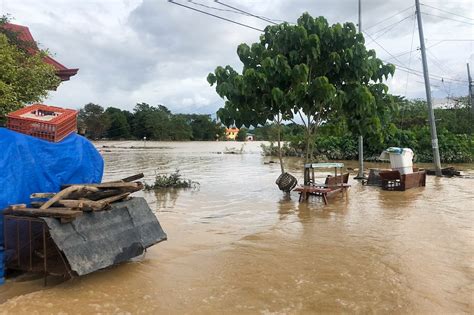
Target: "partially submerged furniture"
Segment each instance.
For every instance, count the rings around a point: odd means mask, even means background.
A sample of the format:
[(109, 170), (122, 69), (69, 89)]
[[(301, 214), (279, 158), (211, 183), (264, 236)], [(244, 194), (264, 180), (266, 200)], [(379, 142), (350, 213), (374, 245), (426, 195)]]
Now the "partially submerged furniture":
[(417, 168), (413, 168), (413, 172), (408, 174), (400, 174), (399, 170), (391, 171), (383, 171), (379, 173), (381, 179), (382, 189), (392, 191), (404, 191), (407, 189), (419, 187), (424, 187), (426, 184), (426, 171)]
[(379, 159), (384, 160), (390, 160), (392, 170), (379, 170), (378, 175), (380, 184), (383, 190), (396, 191), (404, 191), (411, 188), (426, 186), (426, 171), (424, 170), (413, 167), (413, 151), (408, 148), (391, 147), (382, 152)]
[[(308, 200), (309, 196), (316, 196), (321, 197), (326, 205), (328, 204), (328, 198), (340, 192), (342, 196), (347, 195), (347, 189), (351, 186), (347, 184), (349, 176), (349, 173), (344, 174), (342, 173), (343, 163), (311, 163), (305, 164), (304, 177), (304, 185), (296, 188), (293, 190), (300, 193), (299, 201), (304, 201)], [(329, 168), (334, 168), (334, 176), (328, 175), (325, 180), (325, 184), (317, 184), (315, 181), (315, 169), (327, 169)], [(337, 174), (339, 169), (339, 175)]]

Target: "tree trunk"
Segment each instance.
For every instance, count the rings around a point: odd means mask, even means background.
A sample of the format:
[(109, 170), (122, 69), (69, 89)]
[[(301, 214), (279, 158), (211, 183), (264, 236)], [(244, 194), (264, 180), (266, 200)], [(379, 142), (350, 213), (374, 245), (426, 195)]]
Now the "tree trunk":
[(278, 147), (278, 154), (282, 175), (285, 171), (284, 170), (283, 160), (282, 158), (281, 139), (281, 122), (279, 118), (280, 116), (278, 115), (277, 123), (278, 135), (277, 139)]
[(311, 134), (310, 136), (310, 131), (309, 127), (307, 127), (306, 134), (306, 139), (305, 160), (305, 164), (309, 163), (310, 157), (310, 140)]

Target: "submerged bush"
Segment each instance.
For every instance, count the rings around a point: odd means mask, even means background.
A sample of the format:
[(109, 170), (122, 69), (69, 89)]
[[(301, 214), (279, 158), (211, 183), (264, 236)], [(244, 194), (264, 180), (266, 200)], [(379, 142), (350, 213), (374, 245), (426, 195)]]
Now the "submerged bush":
[(179, 172), (179, 170), (177, 170), (169, 175), (163, 174), (156, 174), (154, 183), (150, 185), (146, 183), (144, 189), (147, 190), (153, 190), (163, 188), (194, 188), (200, 185), (198, 182), (187, 179), (182, 178), (182, 176)]
[[(376, 160), (382, 151), (389, 147), (394, 146), (411, 148), (415, 154), (414, 162), (432, 162), (432, 153), (430, 132), (428, 127), (422, 127), (415, 130), (396, 130), (396, 132), (386, 137), (382, 143), (376, 144), (370, 144), (367, 140), (364, 144), (364, 156), (366, 160)], [(440, 150), (441, 163), (472, 163), (474, 160), (474, 136), (469, 134), (455, 134), (451, 133), (445, 129), (438, 130), (438, 138)], [(329, 136), (325, 135), (317, 136), (315, 140), (314, 151), (315, 160), (324, 160), (323, 156), (330, 160), (357, 160), (358, 156), (358, 143), (357, 136), (349, 135), (339, 136)], [(300, 142), (296, 137), (291, 141), (282, 145), (282, 156), (302, 156), (303, 149)], [(269, 145), (261, 145), (264, 156), (278, 156), (278, 147), (271, 142)]]
[[(267, 156), (278, 156), (278, 147), (274, 142), (270, 142), (269, 145), (261, 144), (260, 146), (262, 150), (262, 155)], [(282, 142), (281, 150), (282, 152), (282, 156), (300, 156), (299, 152), (295, 149), (291, 147), (288, 143), (284, 142)]]

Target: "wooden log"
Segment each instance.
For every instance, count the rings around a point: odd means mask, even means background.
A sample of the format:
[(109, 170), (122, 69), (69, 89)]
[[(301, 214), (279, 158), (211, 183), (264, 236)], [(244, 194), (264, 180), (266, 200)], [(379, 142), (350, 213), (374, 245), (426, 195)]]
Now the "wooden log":
[(144, 174), (142, 173), (138, 173), (140, 174), (137, 174), (121, 179), (121, 181), (126, 182), (131, 182), (135, 181), (144, 177)]
[(26, 208), (26, 204), (15, 204), (8, 206), (8, 208), (6, 209), (13, 210), (19, 209), (23, 208)]
[[(107, 210), (111, 207), (107, 204), (103, 203), (99, 203), (99, 202), (86, 199), (75, 200), (73, 199), (62, 199), (52, 205), (49, 209), (57, 207), (64, 207), (87, 212), (94, 211), (98, 211)], [(45, 202), (39, 201), (31, 202), (32, 207), (36, 208), (40, 208)]]
[(31, 203), (30, 203), (33, 208), (37, 208), (41, 207), (44, 203), (44, 201), (31, 201)]
[(131, 193), (127, 192), (119, 195), (106, 198), (99, 200), (95, 201), (98, 203), (100, 203), (104, 205), (108, 205), (111, 203), (124, 199), (130, 195), (130, 194)]
[(74, 185), (62, 190), (59, 192), (53, 197), (43, 204), (40, 208), (41, 209), (46, 209), (56, 202), (67, 197), (67, 196), (73, 192), (80, 191), (93, 191), (95, 192), (99, 190), (98, 188), (89, 186), (79, 185)]
[(131, 193), (142, 190), (144, 186), (141, 182), (137, 182), (137, 187), (128, 188), (102, 189), (98, 190), (100, 191), (95, 192), (79, 193), (75, 192), (70, 194), (67, 199), (87, 199), (95, 201), (106, 198), (122, 194), (127, 192)]
[(55, 193), (34, 193), (30, 195), (30, 198), (33, 199), (37, 199), (50, 198), (54, 197)]
[(63, 190), (70, 187), (77, 186), (87, 187), (102, 188), (135, 188), (139, 186), (140, 182), (107, 182), (109, 183), (89, 184), (69, 185), (62, 185), (61, 187)]
[(124, 192), (123, 190), (119, 189), (101, 189), (97, 192), (96, 192), (76, 193), (78, 192), (73, 193), (68, 196), (68, 199), (86, 199), (94, 201), (105, 198), (113, 196), (118, 195)]
[(24, 208), (20, 208), (16, 209), (8, 209), (3, 213), (20, 216), (43, 217), (67, 218), (74, 218), (82, 215), (82, 211), (78, 211), (67, 208), (54, 208), (46, 209)]
[(105, 205), (96, 201), (89, 200), (85, 199), (74, 200), (70, 199), (63, 199), (56, 203), (59, 205), (70, 208), (76, 208), (80, 209), (84, 211), (97, 211), (104, 210), (104, 208), (108, 205)]

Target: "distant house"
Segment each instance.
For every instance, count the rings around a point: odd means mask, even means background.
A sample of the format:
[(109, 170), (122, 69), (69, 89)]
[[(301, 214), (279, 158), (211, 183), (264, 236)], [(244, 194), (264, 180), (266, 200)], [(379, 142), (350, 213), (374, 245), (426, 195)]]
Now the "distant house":
[[(31, 48), (27, 49), (30, 54), (35, 54), (40, 50), (37, 46), (36, 42), (30, 32), (28, 27), (14, 24), (10, 23), (3, 24), (3, 28), (11, 32), (17, 33), (19, 39), (27, 43), (31, 43)], [(47, 55), (44, 59), (45, 62), (51, 65), (55, 68), (55, 72), (57, 76), (62, 80), (60, 81), (65, 81), (69, 80), (72, 76), (76, 75), (79, 69), (76, 68), (72, 69), (66, 67), (51, 57)]]
[(239, 128), (231, 127), (233, 128), (226, 128), (225, 132), (225, 136), (227, 140), (235, 140), (239, 131)]

